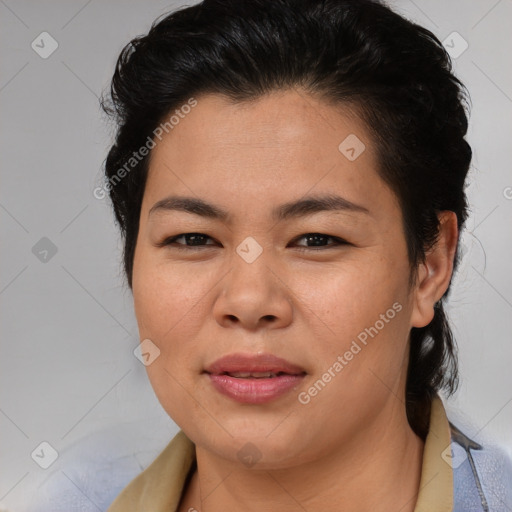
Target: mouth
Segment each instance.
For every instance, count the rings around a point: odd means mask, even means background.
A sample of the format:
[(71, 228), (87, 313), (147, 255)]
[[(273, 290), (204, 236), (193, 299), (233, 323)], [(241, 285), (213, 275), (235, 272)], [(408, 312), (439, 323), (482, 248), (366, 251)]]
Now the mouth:
[(232, 354), (222, 358), (207, 367), (203, 373), (207, 374), (211, 383), (216, 391), (240, 403), (249, 404), (262, 404), (274, 400), (296, 388), (307, 374), (304, 369), (281, 358), (268, 354), (257, 355), (245, 354)]
[(303, 368), (284, 359), (270, 354), (250, 354), (236, 353), (224, 356), (207, 366), (204, 371), (210, 374), (217, 375), (228, 374), (235, 377), (242, 378), (266, 378), (278, 376), (279, 374), (298, 375), (306, 373)]
[(292, 374), (285, 372), (280, 371), (278, 372), (267, 371), (265, 372), (237, 372), (224, 372), (217, 375), (227, 375), (231, 377), (245, 379), (250, 379), (254, 378), (255, 379), (272, 378), (279, 377), (285, 375), (300, 375), (298, 374)]

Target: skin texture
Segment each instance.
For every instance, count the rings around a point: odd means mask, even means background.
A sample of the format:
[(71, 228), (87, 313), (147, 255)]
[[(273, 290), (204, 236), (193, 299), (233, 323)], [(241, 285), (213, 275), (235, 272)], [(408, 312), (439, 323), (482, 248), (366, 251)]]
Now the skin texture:
[[(274, 92), (255, 101), (234, 104), (218, 94), (197, 97), (197, 105), (153, 148), (142, 208), (133, 270), (133, 296), (141, 340), (150, 339), (162, 352), (147, 369), (151, 384), (164, 409), (195, 444), (198, 466), (179, 509), (204, 511), (247, 510), (313, 511), (329, 509), (360, 511), (413, 511), (420, 480), (423, 443), (411, 430), (406, 417), (404, 398), (410, 328), (427, 325), (433, 317), (433, 306), (449, 285), (457, 236), (456, 218), (452, 212), (442, 212), (439, 242), (418, 268), (415, 286), (409, 287), (410, 268), (398, 199), (377, 173), (377, 158), (367, 128), (348, 108), (334, 107), (298, 89)], [(308, 373), (299, 387), (269, 403), (258, 405), (241, 404), (215, 391), (203, 369), (222, 356), (234, 353), (272, 353), (301, 367)], [(337, 194), (369, 211), (325, 211), (277, 222), (271, 215), (271, 209), (281, 204), (323, 194)], [(360, 332), (374, 325), (395, 303), (401, 309), (361, 349), (306, 405), (297, 400), (347, 351)], [(149, 211), (155, 203), (171, 195), (199, 198), (227, 210), (229, 217), (223, 221), (180, 211)], [(366, 149), (352, 162), (337, 147), (351, 133), (364, 142)], [(263, 252), (250, 264), (235, 251), (247, 236), (256, 239)], [(183, 236), (171, 245), (159, 246), (160, 241), (185, 233), (207, 234), (200, 247), (188, 246)], [(250, 441), (262, 457), (250, 468), (240, 460), (238, 454)], [(322, 233), (321, 246), (314, 246), (305, 234)], [(336, 244), (336, 236), (348, 243)]]

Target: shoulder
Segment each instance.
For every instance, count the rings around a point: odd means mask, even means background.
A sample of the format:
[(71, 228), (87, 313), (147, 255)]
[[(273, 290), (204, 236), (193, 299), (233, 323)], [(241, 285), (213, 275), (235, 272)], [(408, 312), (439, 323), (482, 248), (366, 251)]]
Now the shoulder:
[(109, 429), (104, 431), (100, 431), (85, 437), (61, 451), (55, 464), (43, 473), (34, 484), (33, 500), (29, 508), (30, 512), (95, 512), (106, 509), (114, 499), (133, 478), (140, 474), (161, 450), (156, 447), (156, 443), (150, 444), (141, 443), (134, 448), (133, 435), (128, 435), (121, 429)]
[[(101, 430), (87, 436), (60, 452), (56, 463), (49, 469), (45, 471), (34, 485), (33, 499), (27, 510), (35, 512), (91, 512), (106, 511), (112, 503), (136, 482), (144, 481), (149, 470), (157, 460), (173, 459), (173, 455), (183, 457), (183, 450), (174, 451), (175, 438), (183, 440), (182, 436), (178, 435), (169, 442), (169, 437), (165, 438), (161, 435), (152, 435), (141, 428), (140, 421), (130, 426)], [(162, 457), (165, 452), (168, 457)]]
[(454, 512), (473, 511), (494, 512), (492, 511), (512, 510), (512, 459), (506, 451), (495, 445), (478, 443), (466, 435), (455, 424), (450, 423), (451, 433), (451, 456), (449, 462), (453, 470), (454, 496)]

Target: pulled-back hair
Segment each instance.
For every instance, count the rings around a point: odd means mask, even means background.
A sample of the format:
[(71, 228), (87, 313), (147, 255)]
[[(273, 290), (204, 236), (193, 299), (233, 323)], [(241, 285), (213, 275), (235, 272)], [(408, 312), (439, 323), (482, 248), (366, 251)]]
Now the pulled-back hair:
[[(218, 93), (236, 102), (255, 100), (269, 92), (297, 87), (332, 104), (346, 105), (356, 110), (366, 125), (378, 154), (379, 173), (395, 193), (401, 205), (412, 276), (437, 238), (439, 228), (438, 213), (444, 210), (455, 211), (460, 231), (466, 219), (467, 209), (464, 184), (473, 152), (464, 138), (468, 126), (466, 89), (452, 72), (451, 60), (441, 43), (430, 31), (403, 18), (378, 1), (364, 0), (206, 0), (196, 5), (180, 9), (155, 21), (147, 35), (135, 38), (123, 49), (118, 59), (109, 97), (102, 101), (103, 108), (117, 121), (116, 139), (105, 161), (105, 174), (114, 211), (124, 242), (124, 269), (130, 289), (141, 205), (148, 169), (148, 154), (119, 179), (119, 171), (139, 148), (154, 137), (154, 130), (177, 108), (204, 93)], [(425, 328), (412, 328), (405, 401), (409, 424), (420, 437), (425, 438), (431, 400), (439, 390), (453, 393), (457, 385), (457, 365), (455, 343), (443, 309), (446, 294), (436, 306), (434, 319)]]

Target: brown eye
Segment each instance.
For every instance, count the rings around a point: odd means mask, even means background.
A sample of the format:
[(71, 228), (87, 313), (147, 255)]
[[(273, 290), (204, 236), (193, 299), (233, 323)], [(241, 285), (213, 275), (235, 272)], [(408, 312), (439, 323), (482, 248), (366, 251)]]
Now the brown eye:
[(207, 240), (214, 240), (207, 235), (200, 233), (183, 233), (181, 234), (167, 238), (162, 242), (157, 245), (160, 247), (167, 246), (171, 246), (180, 249), (185, 249), (189, 247), (202, 247), (206, 245), (215, 245), (211, 243), (206, 243)]
[[(313, 248), (326, 248), (335, 247), (341, 245), (345, 245), (348, 243), (346, 241), (340, 238), (320, 233), (307, 233), (295, 239), (295, 243), (300, 247), (307, 249)], [(296, 243), (301, 240), (306, 240), (306, 245)], [(329, 240), (334, 241), (334, 243), (328, 243)]]

